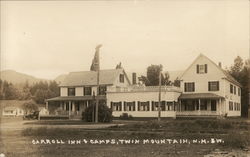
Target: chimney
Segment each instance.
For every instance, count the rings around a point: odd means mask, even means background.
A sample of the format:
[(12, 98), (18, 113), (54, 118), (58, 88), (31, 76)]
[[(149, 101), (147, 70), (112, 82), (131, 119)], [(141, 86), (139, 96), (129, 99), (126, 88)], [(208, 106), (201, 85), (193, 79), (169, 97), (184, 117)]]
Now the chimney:
[(135, 74), (133, 71), (132, 76), (132, 83), (133, 85), (137, 84), (136, 72)]
[(220, 61), (218, 64), (218, 65), (221, 69), (222, 67), (222, 65)]

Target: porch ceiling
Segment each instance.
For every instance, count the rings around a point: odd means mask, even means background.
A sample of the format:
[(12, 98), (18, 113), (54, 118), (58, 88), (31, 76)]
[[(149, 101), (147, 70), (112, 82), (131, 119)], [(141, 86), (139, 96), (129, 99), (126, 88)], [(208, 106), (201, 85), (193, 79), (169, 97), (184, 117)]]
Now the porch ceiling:
[(181, 94), (179, 98), (180, 99), (216, 99), (225, 98), (223, 97), (213, 93), (193, 93), (191, 94)]
[[(56, 97), (49, 99), (45, 100), (48, 101), (75, 101), (79, 100), (77, 101), (84, 100), (93, 100), (93, 96), (58, 96), (60, 97)], [(95, 96), (95, 98), (98, 98), (100, 100), (106, 100), (106, 96)]]

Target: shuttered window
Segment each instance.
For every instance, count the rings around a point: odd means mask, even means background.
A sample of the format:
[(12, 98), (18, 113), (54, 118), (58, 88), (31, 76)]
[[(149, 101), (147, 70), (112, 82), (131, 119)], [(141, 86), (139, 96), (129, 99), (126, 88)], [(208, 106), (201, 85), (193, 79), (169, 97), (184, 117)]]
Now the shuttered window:
[(195, 83), (193, 82), (188, 82), (184, 83), (184, 89), (185, 87), (184, 91), (187, 92), (194, 92), (195, 90)]
[(219, 91), (219, 81), (211, 81), (209, 82), (208, 83), (208, 91)]
[(122, 111), (122, 102), (111, 102), (111, 109), (114, 111)]
[(199, 74), (203, 74), (208, 72), (208, 68), (207, 64), (203, 64), (201, 65), (197, 64), (196, 67), (196, 73)]

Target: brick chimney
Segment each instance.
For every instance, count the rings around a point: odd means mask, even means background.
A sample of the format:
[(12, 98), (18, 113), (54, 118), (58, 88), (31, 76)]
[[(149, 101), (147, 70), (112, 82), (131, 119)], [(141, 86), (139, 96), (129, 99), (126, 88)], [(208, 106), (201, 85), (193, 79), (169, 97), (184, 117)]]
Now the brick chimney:
[(218, 65), (221, 69), (222, 67), (222, 65), (220, 61), (218, 64)]
[(132, 83), (133, 85), (137, 84), (137, 82), (136, 73), (134, 71), (132, 74)]

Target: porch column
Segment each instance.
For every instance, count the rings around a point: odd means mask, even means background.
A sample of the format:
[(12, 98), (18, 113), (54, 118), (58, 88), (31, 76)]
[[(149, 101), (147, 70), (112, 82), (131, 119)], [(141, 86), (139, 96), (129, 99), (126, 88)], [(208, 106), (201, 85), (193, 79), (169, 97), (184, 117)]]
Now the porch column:
[(67, 109), (66, 105), (67, 105), (65, 101), (64, 104), (64, 108), (65, 112)]
[(72, 110), (74, 113), (75, 109), (75, 102), (73, 100), (72, 105)]
[(69, 117), (71, 114), (71, 101), (69, 101)]
[(46, 101), (46, 108), (48, 111), (48, 101)]

